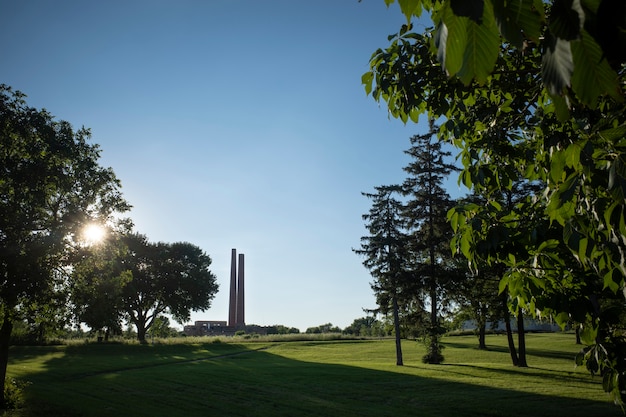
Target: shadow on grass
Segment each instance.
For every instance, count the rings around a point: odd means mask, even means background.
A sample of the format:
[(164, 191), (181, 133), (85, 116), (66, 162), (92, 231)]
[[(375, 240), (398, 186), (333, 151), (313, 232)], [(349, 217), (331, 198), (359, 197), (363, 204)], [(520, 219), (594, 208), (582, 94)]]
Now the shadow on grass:
[[(68, 348), (62, 356), (52, 357), (45, 362), (41, 371), (30, 374), (32, 399), (30, 416), (44, 411), (49, 415), (82, 416), (309, 416), (390, 416), (418, 415), (423, 416), (563, 416), (622, 415), (620, 410), (608, 403), (551, 396), (456, 382), (440, 378), (428, 378), (415, 374), (400, 373), (351, 366), (298, 361), (262, 350), (224, 344), (220, 346), (185, 347), (181, 346), (154, 348), (140, 346), (109, 349), (84, 347)], [(99, 370), (88, 375), (84, 369), (94, 367)], [(510, 387), (516, 387), (513, 374)]]
[[(549, 359), (565, 359), (573, 361), (575, 357), (575, 353), (563, 351), (529, 348), (527, 346), (526, 351), (527, 355), (542, 357)], [(447, 341), (441, 344), (459, 349), (478, 350), (477, 346), (472, 346), (465, 343), (460, 343)], [(488, 345), (486, 351), (505, 353), (509, 353), (508, 346)]]

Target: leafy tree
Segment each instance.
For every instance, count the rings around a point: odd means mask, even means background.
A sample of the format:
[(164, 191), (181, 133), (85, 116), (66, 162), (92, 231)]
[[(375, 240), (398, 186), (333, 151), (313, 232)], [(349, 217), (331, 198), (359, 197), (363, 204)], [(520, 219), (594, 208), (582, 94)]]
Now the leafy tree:
[(501, 313), (502, 298), (499, 294), (499, 283), (500, 277), (487, 269), (480, 268), (477, 273), (468, 275), (465, 279), (461, 280), (461, 288), (454, 297), (460, 308), (458, 313), (467, 319), (472, 320), (476, 323), (478, 340), (478, 349), (487, 350), (486, 340), (487, 326), (488, 322), (494, 324), (504, 317)]
[(123, 289), (132, 279), (132, 273), (122, 265), (121, 258), (127, 249), (123, 243), (119, 233), (115, 233), (111, 230), (105, 241), (95, 244), (87, 245), (79, 250), (73, 260), (72, 278), (70, 283), (71, 301), (76, 319), (80, 323), (84, 323), (94, 331), (104, 331), (106, 341), (111, 330), (121, 328), (121, 323), (124, 317), (123, 300)]
[(385, 314), (392, 313), (396, 343), (396, 365), (403, 365), (401, 342), (400, 315), (400, 307), (408, 305), (415, 297), (415, 291), (411, 288), (408, 274), (410, 257), (408, 237), (405, 233), (406, 221), (402, 216), (403, 206), (394, 196), (402, 191), (401, 186), (375, 186), (376, 193), (361, 193), (373, 201), (369, 213), (362, 216), (369, 234), (361, 238), (361, 248), (352, 250), (357, 254), (364, 257), (363, 264), (370, 272), (375, 281), (370, 284), (375, 293), (379, 312)]
[(429, 132), (422, 135), (416, 135), (411, 138), (411, 147), (406, 153), (412, 157), (411, 162), (404, 169), (409, 174), (402, 186), (402, 192), (408, 199), (402, 211), (409, 233), (409, 245), (411, 252), (411, 267), (416, 289), (428, 297), (430, 306), (429, 322), (427, 326), (428, 352), (424, 359), (425, 363), (439, 363), (443, 361), (439, 340), (443, 332), (439, 317), (439, 311), (444, 299), (445, 289), (455, 272), (449, 245), (452, 234), (452, 230), (447, 220), (447, 212), (454, 204), (443, 187), (443, 181), (457, 168), (446, 160), (452, 154), (442, 149), (442, 143), (432, 139), (436, 133), (436, 127), (431, 119)]
[(310, 327), (306, 329), (305, 333), (310, 334), (336, 333), (341, 333), (341, 329), (338, 327), (331, 324), (333, 323), (328, 323), (314, 327)]
[[(461, 235), (453, 245), (477, 266), (484, 257), (508, 267), (500, 288), (509, 292), (512, 302), (532, 312), (539, 307), (551, 312), (563, 324), (569, 315), (584, 316), (583, 339), (589, 343), (592, 354), (583, 357), (592, 372), (601, 371), (605, 378), (604, 387), (618, 403), (625, 385), (626, 367), (622, 360), (623, 334), (600, 319), (610, 301), (624, 285), (626, 244), (625, 212), (626, 174), (624, 170), (626, 125), (623, 96), (624, 76), (623, 55), (616, 58), (599, 38), (601, 30), (617, 30), (623, 27), (624, 10), (612, 16), (622, 20), (612, 25), (605, 24), (612, 6), (623, 7), (620, 2), (553, 1), (545, 11), (541, 2), (522, 1), (506, 6), (499, 1), (462, 2), (426, 2), (409, 0), (400, 4), (408, 16), (428, 8), (437, 27), (422, 34), (411, 32), (410, 26), (404, 26), (387, 49), (377, 51), (371, 58), (372, 71), (362, 77), (368, 93), (387, 102), (391, 116), (417, 121), (422, 113), (445, 120), (438, 134), (443, 139), (452, 139), (460, 149), (464, 168), (461, 179), (467, 186), (492, 193), (511, 188), (515, 180), (539, 181), (544, 185), (538, 199), (527, 199), (509, 211), (494, 203), (472, 210), (454, 210), (450, 220)], [(500, 21), (500, 31), (509, 42), (501, 44), (492, 22)], [(450, 78), (439, 69), (438, 59), (452, 73), (461, 78)], [(491, 216), (501, 220), (496, 227), (483, 220)], [(492, 51), (497, 51), (490, 61), (481, 53)], [(525, 48), (515, 50), (515, 35)], [(579, 262), (571, 268), (572, 256)], [(515, 224), (527, 225), (516, 231)], [(432, 53), (434, 40), (438, 55)]]
[(153, 337), (166, 338), (178, 335), (177, 334), (177, 331), (171, 327), (169, 318), (165, 316), (161, 315), (154, 319), (153, 323), (150, 329), (150, 333)]
[(384, 332), (381, 326), (382, 324), (373, 316), (368, 316), (353, 320), (352, 324), (344, 329), (343, 333), (352, 335), (361, 336), (383, 336)]
[[(125, 212), (129, 207), (119, 192), (120, 184), (112, 170), (98, 165), (100, 153), (99, 147), (88, 143), (90, 132), (84, 128), (75, 131), (68, 122), (55, 120), (47, 111), (28, 107), (22, 94), (5, 85), (0, 85), (0, 167), (2, 174), (0, 181), (0, 287), (0, 383), (4, 384), (9, 353), (9, 342), (14, 322), (23, 318), (22, 313), (28, 310), (24, 307), (34, 303), (43, 306), (63, 279), (63, 267), (69, 252), (77, 242), (81, 228), (92, 220), (106, 221), (113, 212)], [(0, 403), (4, 403), (4, 390), (0, 388)]]
[(289, 327), (282, 325), (272, 325), (274, 326), (269, 326), (266, 328), (267, 332), (267, 334), (299, 334), (300, 330), (294, 327), (289, 328)]
[(208, 309), (218, 289), (216, 278), (210, 271), (211, 258), (198, 247), (186, 242), (169, 244), (165, 243), (152, 244), (148, 242), (145, 236), (137, 234), (125, 235), (124, 240), (128, 250), (122, 259), (123, 268), (131, 272), (132, 278), (122, 289), (122, 302), (124, 312), (137, 329), (137, 338), (141, 343), (146, 343), (146, 333), (153, 324), (155, 319), (164, 313), (168, 313), (179, 322), (189, 321), (190, 312)]
[[(463, 1), (459, 0), (398, 0), (400, 7), (409, 22), (413, 17), (420, 17), (424, 11), (428, 12), (435, 27), (429, 30), (439, 62), (448, 76), (455, 76), (466, 85), (473, 83), (485, 84), (496, 69), (501, 44), (504, 43), (524, 52), (531, 50), (541, 53), (541, 79), (549, 92), (551, 100), (560, 110), (561, 117), (565, 118), (568, 104), (579, 102), (590, 107), (597, 107), (600, 97), (605, 94), (619, 100), (621, 95), (617, 72), (621, 70), (621, 64), (626, 62), (626, 7), (623, 2), (610, 0), (522, 0), (511, 2), (496, 0)], [(384, 0), (388, 6), (396, 0)]]

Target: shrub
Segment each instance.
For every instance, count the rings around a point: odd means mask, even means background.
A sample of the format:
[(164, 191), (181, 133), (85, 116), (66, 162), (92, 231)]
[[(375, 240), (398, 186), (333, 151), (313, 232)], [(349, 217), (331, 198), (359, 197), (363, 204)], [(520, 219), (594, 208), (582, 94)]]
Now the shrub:
[(26, 386), (31, 383), (24, 381), (20, 381), (13, 378), (7, 378), (5, 381), (4, 393), (5, 399), (4, 409), (17, 409), (22, 408), (25, 403), (24, 393), (23, 391)]

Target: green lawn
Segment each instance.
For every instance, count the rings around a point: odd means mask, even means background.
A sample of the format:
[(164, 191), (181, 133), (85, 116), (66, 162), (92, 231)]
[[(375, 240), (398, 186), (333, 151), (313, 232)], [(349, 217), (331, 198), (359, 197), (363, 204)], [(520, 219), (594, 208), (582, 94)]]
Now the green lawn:
[(602, 390), (600, 377), (592, 378), (582, 369), (574, 369), (573, 357), (580, 347), (575, 345), (573, 334), (529, 334), (527, 340), (529, 369), (511, 367), (504, 336), (488, 336), (489, 351), (478, 351), (476, 337), (470, 335), (444, 338), (446, 362), (442, 365), (425, 365), (420, 362), (425, 349), (418, 343), (404, 340), (405, 367), (396, 367), (393, 340), (276, 342), (266, 341), (253, 343), (245, 340), (229, 343), (131, 345), (117, 344), (96, 344), (50, 347), (20, 347), (12, 349), (9, 375), (32, 382), (27, 388), (29, 408), (14, 415), (27, 416), (49, 415), (62, 416), (393, 416), (623, 416), (621, 409), (612, 404)]

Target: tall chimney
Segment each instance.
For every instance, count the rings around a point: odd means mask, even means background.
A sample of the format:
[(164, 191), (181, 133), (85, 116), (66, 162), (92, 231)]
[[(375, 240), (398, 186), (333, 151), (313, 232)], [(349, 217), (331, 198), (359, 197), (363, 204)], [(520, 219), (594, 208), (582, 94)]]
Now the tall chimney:
[(237, 265), (236, 266), (237, 258), (236, 249), (232, 249), (231, 254), (230, 288), (229, 310), (228, 321), (228, 326), (235, 326), (237, 323), (237, 273), (236, 271)]
[(237, 311), (236, 320), (237, 324), (241, 326), (245, 326), (244, 296), (244, 254), (239, 254), (238, 276), (237, 297)]

